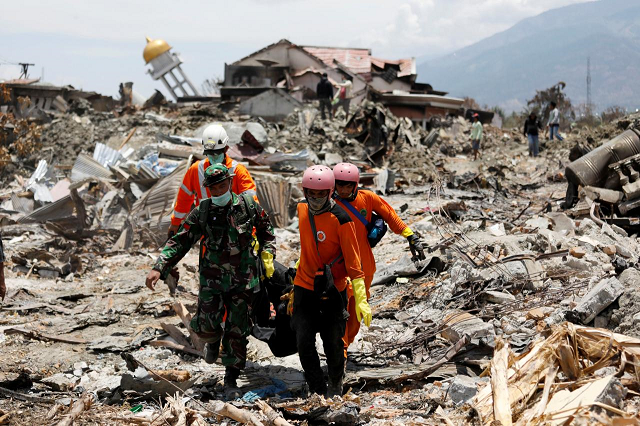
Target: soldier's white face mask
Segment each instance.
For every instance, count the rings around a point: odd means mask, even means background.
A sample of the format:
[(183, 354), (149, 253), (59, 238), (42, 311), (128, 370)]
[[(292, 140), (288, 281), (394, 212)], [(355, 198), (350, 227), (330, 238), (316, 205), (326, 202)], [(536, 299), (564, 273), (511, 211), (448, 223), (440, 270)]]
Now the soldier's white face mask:
[(229, 189), (227, 192), (222, 195), (215, 197), (212, 196), (211, 199), (212, 203), (217, 206), (221, 206), (219, 207), (225, 206), (230, 202), (232, 198), (231, 192)]

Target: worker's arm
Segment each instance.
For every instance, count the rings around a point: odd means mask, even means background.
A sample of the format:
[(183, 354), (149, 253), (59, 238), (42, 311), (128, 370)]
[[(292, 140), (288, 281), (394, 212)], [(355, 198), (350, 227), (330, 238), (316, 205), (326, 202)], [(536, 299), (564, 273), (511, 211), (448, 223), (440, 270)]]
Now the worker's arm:
[(276, 238), (274, 232), (273, 227), (267, 214), (257, 202), (255, 204), (256, 212), (255, 210), (256, 217), (254, 224), (256, 235), (261, 251), (260, 255), (265, 269), (265, 274), (267, 278), (271, 278), (275, 270), (274, 261), (276, 253), (276, 249), (275, 242)]
[(200, 207), (197, 207), (189, 213), (176, 234), (171, 237), (167, 242), (153, 267), (154, 270), (160, 272), (162, 280), (166, 278), (172, 268), (188, 253), (191, 248), (202, 236), (204, 230), (201, 229), (199, 219), (200, 211)]
[(396, 212), (386, 201), (376, 194), (368, 190), (366, 195), (371, 198), (373, 212), (374, 212), (381, 216), (395, 234), (400, 234), (408, 227), (400, 218)]
[(192, 178), (197, 176), (197, 168), (198, 163), (196, 161), (188, 170), (184, 177), (181, 185), (179, 189), (174, 210), (171, 216), (171, 226), (174, 227), (179, 226), (189, 212), (193, 204), (196, 193), (196, 188), (193, 187), (193, 182), (197, 180)]
[(342, 254), (345, 261), (345, 265), (348, 277), (352, 280), (359, 278), (364, 278), (360, 256), (359, 247), (355, 231), (355, 226), (354, 222), (350, 221), (339, 225), (338, 232)]
[(257, 188), (255, 183), (246, 167), (241, 164), (237, 164), (235, 171), (235, 175), (233, 178), (232, 191), (238, 195), (245, 193), (253, 196), (254, 200), (258, 201), (257, 194)]

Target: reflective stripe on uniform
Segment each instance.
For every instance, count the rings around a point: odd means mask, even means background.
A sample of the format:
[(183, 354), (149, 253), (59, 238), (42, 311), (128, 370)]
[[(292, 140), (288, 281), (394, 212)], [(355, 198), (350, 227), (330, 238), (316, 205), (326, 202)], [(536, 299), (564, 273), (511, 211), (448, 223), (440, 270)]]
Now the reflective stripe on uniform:
[(184, 192), (189, 196), (193, 196), (193, 192), (188, 189), (183, 182), (180, 189)]
[(229, 173), (232, 174), (234, 173), (236, 168), (239, 163), (236, 160), (232, 160), (231, 164), (231, 168), (229, 169)]
[(186, 212), (184, 213), (179, 212), (174, 210), (173, 215), (175, 217), (179, 219), (183, 219), (187, 214)]
[(253, 196), (257, 196), (257, 192), (255, 190), (249, 189), (251, 190), (247, 190), (243, 192), (241, 193), (244, 194), (245, 194)]
[(207, 189), (204, 186), (204, 160), (200, 160), (198, 166), (198, 178), (200, 189), (199, 199), (198, 199), (196, 204), (199, 204), (200, 201), (205, 198), (209, 198), (208, 197)]

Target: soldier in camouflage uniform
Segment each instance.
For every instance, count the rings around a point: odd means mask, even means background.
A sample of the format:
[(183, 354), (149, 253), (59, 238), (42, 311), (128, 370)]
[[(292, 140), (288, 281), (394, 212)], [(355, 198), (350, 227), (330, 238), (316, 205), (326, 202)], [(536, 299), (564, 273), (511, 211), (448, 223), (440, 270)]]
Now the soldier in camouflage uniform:
[[(237, 377), (245, 365), (248, 339), (251, 329), (250, 311), (252, 299), (259, 287), (258, 260), (254, 249), (252, 232), (254, 228), (261, 252), (260, 256), (264, 266), (264, 274), (268, 279), (274, 274), (275, 236), (268, 216), (253, 197), (235, 194), (230, 191), (232, 176), (224, 165), (218, 164), (206, 168), (204, 183), (213, 197), (204, 200), (190, 212), (175, 235), (168, 240), (153, 268), (147, 277), (147, 286), (153, 290), (159, 278), (165, 279), (171, 270), (187, 253), (196, 242), (203, 238), (200, 250), (200, 288), (197, 312), (191, 322), (191, 327), (205, 342), (205, 361), (212, 364), (217, 359), (222, 339), (222, 362), (226, 369), (224, 384), (228, 392), (237, 395)], [(222, 323), (226, 311), (226, 319), (223, 332)]]

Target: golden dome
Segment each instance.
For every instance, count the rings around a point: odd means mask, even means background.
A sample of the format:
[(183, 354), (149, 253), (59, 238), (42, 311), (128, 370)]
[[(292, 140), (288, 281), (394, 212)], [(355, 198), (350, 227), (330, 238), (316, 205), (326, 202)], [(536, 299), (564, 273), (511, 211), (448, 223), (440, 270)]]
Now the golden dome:
[(143, 52), (143, 58), (147, 64), (152, 60), (171, 49), (167, 42), (161, 39), (153, 40), (147, 37), (147, 44)]

